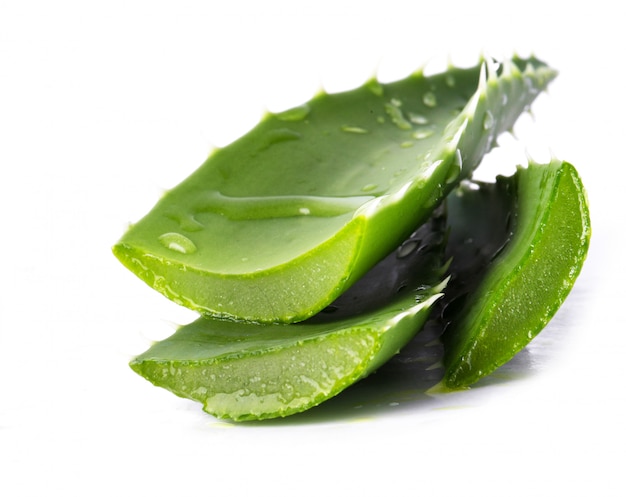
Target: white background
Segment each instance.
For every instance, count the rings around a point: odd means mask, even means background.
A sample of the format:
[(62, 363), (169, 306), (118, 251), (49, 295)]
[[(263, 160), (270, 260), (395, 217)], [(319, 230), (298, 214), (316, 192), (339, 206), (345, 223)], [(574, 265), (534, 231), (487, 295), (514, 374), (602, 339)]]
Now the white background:
[[(622, 471), (626, 460), (626, 392), (623, 379), (626, 336), (622, 319), (625, 298), (623, 249), (619, 235), (624, 228), (624, 125), (623, 22), (608, 1), (594, 1), (583, 10), (560, 2), (439, 2), (437, 8), (418, 1), (227, 2), (155, 1), (0, 1), (0, 494), (4, 496), (197, 495), (542, 495), (625, 495)], [(339, 402), (284, 421), (241, 425), (220, 422), (202, 412), (200, 406), (154, 387), (127, 368), (129, 359), (195, 316), (151, 290), (118, 263), (109, 250), (129, 224), (145, 213), (165, 190), (175, 185), (203, 162), (212, 146), (222, 146), (252, 127), (266, 109), (277, 111), (301, 103), (323, 87), (332, 92), (355, 87), (377, 72), (382, 80), (398, 79), (429, 62), (440, 67), (449, 61), (469, 66), (484, 52), (497, 56), (534, 53), (561, 71), (558, 78), (534, 108), (534, 119), (522, 118), (518, 143), (505, 137), (495, 161), (511, 166), (528, 152), (538, 159), (554, 154), (578, 167), (588, 190), (594, 231), (588, 261), (569, 299), (538, 340), (505, 371), (469, 391), (441, 397), (379, 391), (364, 399), (359, 410)]]

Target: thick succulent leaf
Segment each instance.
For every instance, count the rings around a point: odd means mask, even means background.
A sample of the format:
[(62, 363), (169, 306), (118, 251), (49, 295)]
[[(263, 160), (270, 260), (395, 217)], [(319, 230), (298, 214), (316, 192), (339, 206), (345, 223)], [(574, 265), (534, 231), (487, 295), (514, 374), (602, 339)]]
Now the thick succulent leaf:
[(477, 183), (463, 185), (446, 200), (450, 227), (448, 253), (453, 259), (451, 266), (451, 280), (444, 299), (442, 319), (447, 325), (443, 334), (445, 375), (441, 386), (448, 389), (457, 389), (469, 386), (507, 362), (522, 349), (542, 330), (564, 301), (580, 272), (588, 250), (591, 229), (586, 195), (579, 175), (571, 164), (554, 160), (548, 165), (531, 164), (526, 168), (519, 168), (516, 174), (507, 178), (499, 177), (495, 184)]
[(399, 82), (382, 84), (374, 79), (358, 89), (337, 94), (321, 94), (305, 105), (277, 115), (269, 115), (245, 136), (212, 154), (203, 166), (163, 197), (148, 215), (132, 226), (114, 248), (116, 257), (148, 284), (174, 301), (208, 315), (261, 322), (296, 322), (316, 314), (346, 290), (428, 218), (434, 207), (464, 178), (469, 177), (498, 134), (511, 128), (517, 118), (556, 74), (538, 59), (515, 59), (498, 64), (489, 59), (470, 69), (451, 68), (444, 73), (428, 77), (419, 72)]
[(262, 419), (285, 416), (308, 409), (328, 399), (377, 369), (404, 346), (421, 328), (445, 284), (442, 278), (447, 268), (444, 263), (445, 221), (439, 216), (434, 216), (395, 252), (384, 259), (360, 281), (320, 314), (305, 322), (293, 324), (259, 324), (202, 318), (180, 329), (171, 337), (157, 344), (131, 362), (131, 367), (146, 379), (179, 395), (201, 402), (207, 412), (221, 418), (240, 420)]

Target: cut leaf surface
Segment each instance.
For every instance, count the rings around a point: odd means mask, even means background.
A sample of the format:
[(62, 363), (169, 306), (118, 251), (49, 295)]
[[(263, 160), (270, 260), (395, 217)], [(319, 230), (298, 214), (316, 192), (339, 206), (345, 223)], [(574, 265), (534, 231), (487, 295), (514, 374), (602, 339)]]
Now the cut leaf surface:
[(538, 59), (514, 59), (497, 65), (490, 59), (471, 69), (450, 68), (447, 72), (427, 78), (419, 72), (404, 80), (383, 85), (373, 79), (361, 88), (338, 94), (320, 94), (304, 106), (276, 115), (269, 115), (244, 137), (212, 154), (201, 168), (163, 197), (148, 215), (132, 226), (114, 248), (115, 255), (142, 280), (176, 302), (211, 316), (260, 322), (298, 322), (316, 314), (345, 291), (429, 217), (434, 207), (464, 178), (469, 176), (498, 134), (511, 128), (517, 118), (556, 74)]
[(449, 323), (443, 335), (445, 375), (442, 386), (449, 389), (466, 388), (507, 362), (522, 349), (541, 331), (556, 312), (572, 288), (587, 254), (591, 230), (589, 212), (585, 192), (579, 175), (571, 164), (554, 160), (548, 166), (532, 163), (526, 168), (521, 168), (510, 178), (499, 177), (496, 184), (465, 185), (447, 199), (448, 218), (451, 228), (448, 252), (454, 259), (451, 266), (452, 277), (443, 312), (444, 320)]
[(445, 242), (441, 226), (446, 223), (439, 217), (435, 217), (411, 237), (404, 248), (386, 258), (331, 306), (310, 321), (294, 324), (256, 324), (202, 318), (180, 329), (171, 337), (157, 344), (131, 362), (131, 367), (146, 379), (179, 395), (201, 402), (207, 412), (218, 417), (242, 421), (285, 416), (308, 409), (326, 400), (377, 369), (391, 357), (419, 331), (435, 301), (440, 298), (445, 284), (442, 280), (446, 267), (443, 260)]

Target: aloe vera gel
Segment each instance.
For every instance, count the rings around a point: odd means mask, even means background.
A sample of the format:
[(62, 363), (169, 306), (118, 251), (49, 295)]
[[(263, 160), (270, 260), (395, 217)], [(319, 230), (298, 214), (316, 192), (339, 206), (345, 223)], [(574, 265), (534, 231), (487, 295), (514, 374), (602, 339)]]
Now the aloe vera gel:
[[(479, 201), (465, 187), (484, 156), (557, 74), (541, 60), (514, 58), (500, 63), (487, 58), (470, 69), (453, 68), (428, 78), (420, 72), (388, 85), (371, 80), (355, 90), (334, 94), (321, 93), (305, 104), (278, 114), (269, 114), (245, 136), (212, 154), (198, 170), (164, 195), (148, 214), (131, 226), (112, 250), (119, 260), (142, 280), (168, 298), (201, 314), (197, 320), (133, 360), (131, 368), (157, 385), (202, 403), (207, 413), (235, 420), (262, 419), (294, 414), (319, 404), (375, 371), (412, 340), (432, 314), (463, 293), (465, 306), (459, 306), (444, 334), (447, 388), (464, 388), (508, 360), (545, 325), (572, 286), (586, 254), (590, 223), (582, 184), (572, 165), (558, 161), (544, 166), (534, 164), (496, 185), (476, 185), (474, 190), (490, 192)], [(455, 264), (455, 232), (470, 238), (472, 230), (489, 231), (479, 221), (491, 210), (508, 221), (506, 238), (481, 267), (475, 283), (459, 290), (462, 268)], [(533, 297), (532, 324), (508, 318), (506, 304), (515, 296)], [(535, 294), (520, 281), (549, 273)], [(478, 355), (490, 366), (472, 368)], [(493, 245), (493, 239), (487, 235), (474, 237)], [(526, 339), (501, 340), (498, 334)], [(488, 309), (501, 308), (502, 317)]]

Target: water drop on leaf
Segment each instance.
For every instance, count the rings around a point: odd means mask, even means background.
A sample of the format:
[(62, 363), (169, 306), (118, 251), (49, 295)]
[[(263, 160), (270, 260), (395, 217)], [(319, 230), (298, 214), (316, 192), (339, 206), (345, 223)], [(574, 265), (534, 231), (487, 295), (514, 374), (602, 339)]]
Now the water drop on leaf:
[(161, 244), (165, 247), (176, 252), (184, 254), (191, 254), (197, 252), (197, 247), (190, 239), (183, 235), (178, 233), (173, 232), (169, 232), (161, 235), (158, 239)]
[(426, 107), (432, 108), (436, 107), (437, 103), (437, 99), (435, 95), (432, 91), (429, 91), (424, 94), (422, 98), (423, 102)]

